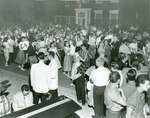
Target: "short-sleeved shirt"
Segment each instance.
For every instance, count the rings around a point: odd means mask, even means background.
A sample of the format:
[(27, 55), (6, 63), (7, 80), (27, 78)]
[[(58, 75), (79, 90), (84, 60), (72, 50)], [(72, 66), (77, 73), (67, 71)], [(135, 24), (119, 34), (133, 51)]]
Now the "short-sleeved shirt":
[(94, 85), (99, 87), (108, 85), (109, 81), (109, 76), (111, 72), (110, 71), (108, 68), (102, 66), (100, 67), (99, 67), (91, 72), (90, 79), (93, 81)]
[(129, 97), (127, 103), (133, 110), (133, 111), (131, 115), (131, 118), (144, 118), (143, 107), (144, 109), (145, 102), (145, 98), (144, 93), (141, 93), (136, 90), (132, 95), (130, 98)]
[(125, 95), (127, 99), (131, 97), (134, 92), (136, 91), (136, 87), (135, 82), (130, 82), (128, 83), (124, 86), (122, 87), (124, 94)]
[[(121, 111), (119, 110), (123, 109), (122, 105), (120, 105), (121, 103), (123, 100), (121, 96), (121, 94), (119, 90), (117, 89), (119, 88), (116, 88), (112, 87), (110, 84), (106, 87), (104, 95), (106, 108), (112, 111)], [(119, 102), (120, 104), (118, 104)]]

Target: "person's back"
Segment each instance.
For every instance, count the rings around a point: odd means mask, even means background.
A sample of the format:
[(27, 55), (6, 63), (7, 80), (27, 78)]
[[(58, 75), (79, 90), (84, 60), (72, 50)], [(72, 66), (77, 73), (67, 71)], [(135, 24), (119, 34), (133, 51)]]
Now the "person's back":
[[(31, 78), (31, 83), (32, 83), (33, 87), (35, 90), (40, 91), (42, 92), (41, 88), (46, 90), (47, 89), (49, 88), (45, 88), (48, 86), (44, 86), (48, 83), (47, 82), (46, 78), (48, 78), (48, 75), (44, 73), (48, 72), (48, 68), (49, 69), (47, 65), (43, 64), (45, 63), (40, 61), (39, 63), (35, 64), (33, 64), (31, 68), (33, 71), (31, 73), (33, 72), (34, 73), (33, 76), (32, 75)], [(35, 79), (33, 80), (32, 81), (32, 77)], [(33, 84), (33, 83), (37, 83), (35, 84)]]
[(47, 97), (46, 95), (48, 92), (49, 91), (48, 80), (50, 76), (50, 72), (49, 67), (48, 65), (44, 64), (44, 60), (45, 56), (43, 52), (40, 52), (38, 55), (39, 61), (40, 59), (39, 63), (35, 64), (32, 65), (31, 68), (30, 74), (31, 78), (31, 85), (33, 89), (33, 90), (35, 93), (33, 99), (34, 97), (34, 104), (38, 104), (40, 98), (42, 100), (40, 101), (45, 101)]
[(127, 82), (128, 80), (127, 84), (122, 87), (122, 88), (127, 99), (136, 91), (136, 84), (135, 83), (136, 77), (137, 73), (136, 75), (136, 70), (134, 69), (130, 69), (127, 73)]

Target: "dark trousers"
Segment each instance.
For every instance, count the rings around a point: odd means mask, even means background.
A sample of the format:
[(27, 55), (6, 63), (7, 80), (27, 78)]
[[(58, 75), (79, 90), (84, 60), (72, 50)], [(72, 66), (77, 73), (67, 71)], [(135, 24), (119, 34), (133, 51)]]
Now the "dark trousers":
[(38, 93), (34, 91), (33, 94), (33, 104), (38, 104), (39, 102), (40, 99), (42, 103), (43, 102), (47, 100), (48, 95), (43, 93)]
[(122, 118), (121, 115), (121, 111), (115, 111), (107, 110), (106, 113), (106, 118)]
[(80, 77), (74, 81), (75, 87), (77, 98), (78, 101), (81, 101), (83, 105), (86, 103), (86, 96), (85, 83), (85, 79), (82, 77)]
[(52, 101), (56, 100), (58, 97), (58, 89), (54, 90), (50, 90), (49, 93), (51, 93), (52, 97), (51, 98)]
[(104, 91), (106, 87), (104, 86), (100, 87), (96, 86), (94, 86), (93, 91), (94, 105), (95, 118), (104, 118)]
[(9, 53), (10, 57), (9, 55), (9, 62), (7, 63), (11, 64), (14, 63), (15, 57), (14, 58), (14, 53)]
[(62, 66), (63, 66), (65, 54), (64, 50), (59, 50), (58, 52), (60, 56), (60, 61)]

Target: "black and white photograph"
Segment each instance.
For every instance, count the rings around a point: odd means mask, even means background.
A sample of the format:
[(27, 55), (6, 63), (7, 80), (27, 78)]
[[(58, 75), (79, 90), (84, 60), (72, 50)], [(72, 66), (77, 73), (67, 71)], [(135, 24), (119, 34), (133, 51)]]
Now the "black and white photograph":
[(0, 0), (0, 118), (150, 118), (150, 0)]

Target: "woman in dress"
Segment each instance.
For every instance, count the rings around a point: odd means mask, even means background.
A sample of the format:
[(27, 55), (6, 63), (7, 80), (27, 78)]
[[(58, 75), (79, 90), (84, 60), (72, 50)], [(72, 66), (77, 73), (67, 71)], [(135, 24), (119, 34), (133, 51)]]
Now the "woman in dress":
[(109, 42), (111, 42), (109, 40), (105, 40), (104, 42), (105, 56), (107, 60), (108, 67), (110, 67), (111, 59), (111, 47)]
[(24, 71), (24, 68), (23, 68), (26, 61), (25, 53), (24, 50), (26, 47), (25, 42), (24, 44), (25, 39), (23, 36), (22, 38), (18, 45), (19, 48), (15, 62), (17, 63), (19, 68), (23, 71)]
[(74, 61), (74, 56), (76, 47), (75, 46), (75, 42), (71, 40), (69, 41), (70, 47), (70, 51), (71, 61), (71, 65), (73, 65)]
[(65, 73), (66, 74), (70, 76), (71, 68), (71, 61), (70, 50), (69, 43), (70, 42), (66, 41), (64, 47), (65, 45), (64, 50), (65, 54), (63, 66), (63, 70)]
[(5, 66), (8, 66), (9, 56), (9, 47), (8, 38), (6, 36), (3, 41), (3, 45), (2, 43), (3, 47), (3, 49), (5, 60)]
[(60, 69), (62, 67), (59, 59), (59, 55), (58, 52), (57, 47), (56, 47), (54, 42), (53, 41), (50, 45), (49, 51), (53, 51), (55, 54), (55, 60), (56, 60), (58, 65), (58, 69)]
[(103, 57), (104, 57), (105, 53), (105, 47), (103, 41), (101, 41), (98, 47), (98, 56)]

